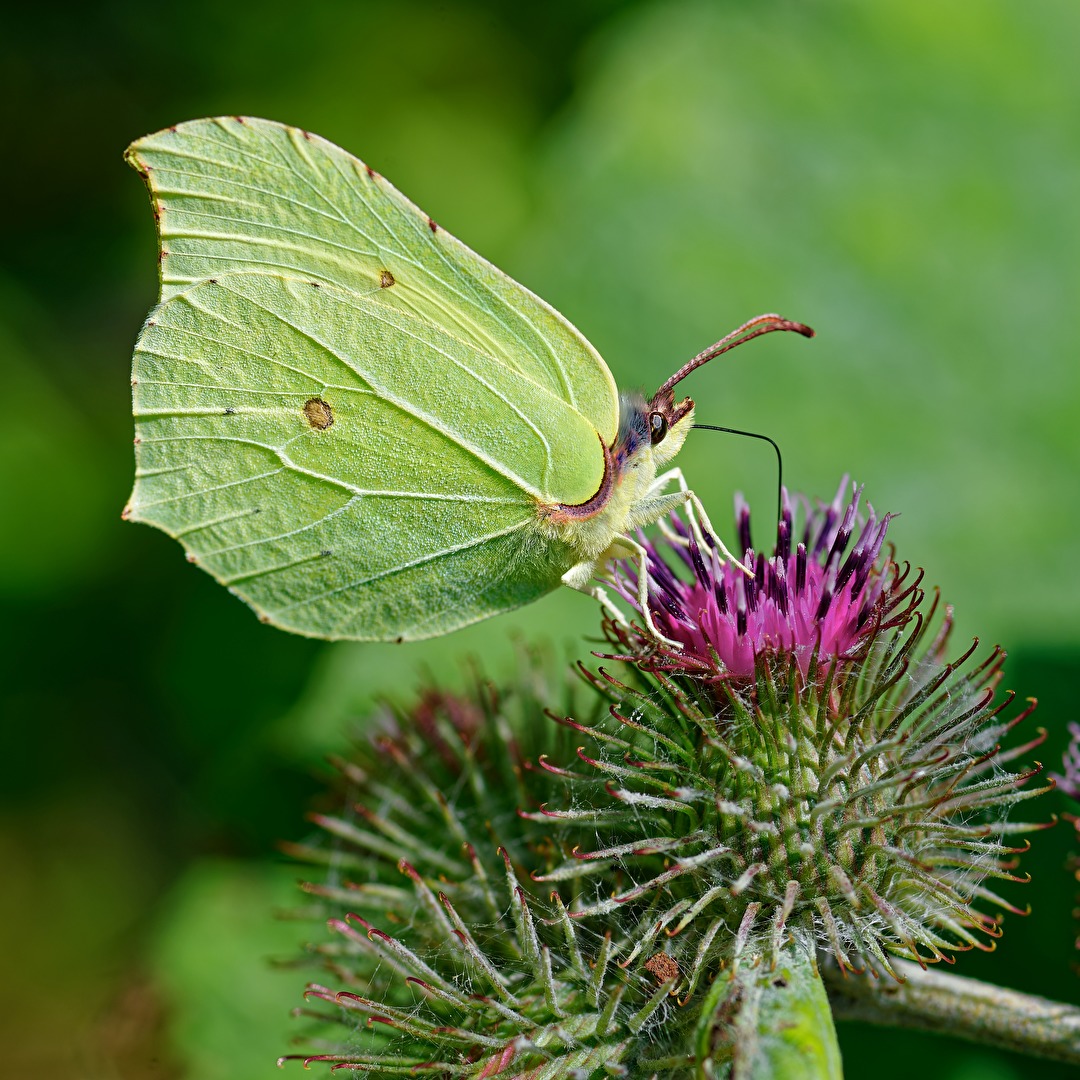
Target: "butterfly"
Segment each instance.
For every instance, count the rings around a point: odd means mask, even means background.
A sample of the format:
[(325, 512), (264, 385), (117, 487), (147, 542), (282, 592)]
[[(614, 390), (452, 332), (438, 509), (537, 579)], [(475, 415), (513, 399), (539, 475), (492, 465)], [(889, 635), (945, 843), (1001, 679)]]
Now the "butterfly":
[[(533, 601), (563, 583), (596, 596), (615, 617), (622, 617), (596, 580), (618, 559), (647, 557), (632, 533), (687, 503), (698, 539), (728, 556), (679, 469), (668, 467), (692, 427), (694, 402), (675, 399), (674, 386), (695, 367), (750, 338), (776, 330), (813, 331), (772, 314), (750, 321), (678, 370), (651, 398), (618, 390), (606, 363), (584, 337), (554, 309), (458, 241), (365, 164), (331, 143), (298, 128), (242, 116), (191, 121), (140, 139), (125, 154), (148, 186), (160, 242), (160, 297), (138, 339), (132, 364), (137, 478), (123, 517), (152, 524), (179, 540), (195, 562), (277, 627), (319, 638), (398, 641), (436, 636)], [(645, 602), (644, 621), (658, 638)]]

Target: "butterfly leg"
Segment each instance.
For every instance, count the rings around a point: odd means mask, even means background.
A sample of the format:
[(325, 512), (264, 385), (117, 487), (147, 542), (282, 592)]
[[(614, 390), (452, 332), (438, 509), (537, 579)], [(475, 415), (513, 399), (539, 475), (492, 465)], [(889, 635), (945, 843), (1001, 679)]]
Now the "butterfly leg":
[(562, 578), (563, 584), (587, 595), (598, 601), (606, 615), (621, 626), (629, 626), (629, 622), (624, 614), (612, 600), (605, 589), (600, 585), (591, 580), (597, 568), (597, 563), (587, 561), (578, 564), (565, 573)]
[(599, 602), (607, 615), (620, 626), (627, 627), (631, 624), (610, 598), (606, 590), (592, 579), (600, 568), (607, 569), (612, 561), (621, 558), (634, 558), (638, 564), (638, 604), (649, 635), (658, 642), (679, 649), (683, 648), (680, 643), (664, 636), (655, 625), (649, 606), (647, 552), (645, 548), (630, 537), (624, 535), (618, 537), (598, 560), (581, 562), (565, 573), (562, 578), (563, 584), (591, 596)]
[[(639, 506), (641, 516), (649, 515), (641, 524), (656, 522), (669, 512), (682, 506), (686, 507), (690, 528), (702, 552), (712, 545), (706, 541), (703, 531), (709, 536), (724, 557), (749, 576), (753, 576), (752, 571), (729, 551), (713, 526), (703, 505), (697, 495), (690, 489), (680, 468), (676, 467), (656, 477), (650, 489), (649, 495)], [(660, 494), (670, 483), (678, 483), (679, 491), (675, 493)]]
[(683, 648), (681, 643), (665, 636), (658, 629), (653, 621), (649, 603), (648, 584), (649, 580), (648, 569), (648, 552), (642, 545), (630, 537), (623, 534), (618, 540), (620, 546), (624, 545), (631, 550), (638, 563), (638, 604), (648, 632), (657, 642), (679, 650)]

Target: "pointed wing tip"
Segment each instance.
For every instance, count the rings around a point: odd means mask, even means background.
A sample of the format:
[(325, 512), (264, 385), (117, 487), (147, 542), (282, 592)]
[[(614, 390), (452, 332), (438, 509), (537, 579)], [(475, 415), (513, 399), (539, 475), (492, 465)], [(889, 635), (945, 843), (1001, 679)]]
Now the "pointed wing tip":
[(149, 170), (141, 155), (144, 143), (154, 136), (147, 136), (132, 142), (123, 152), (123, 161), (135, 170), (142, 177), (145, 182), (149, 183)]

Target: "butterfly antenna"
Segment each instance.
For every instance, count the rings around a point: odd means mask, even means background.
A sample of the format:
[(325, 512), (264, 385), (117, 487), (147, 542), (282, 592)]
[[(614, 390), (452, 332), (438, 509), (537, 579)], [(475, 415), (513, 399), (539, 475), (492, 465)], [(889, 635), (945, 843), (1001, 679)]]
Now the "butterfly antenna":
[(759, 433), (727, 427), (695, 423), (693, 429), (699, 429), (715, 431), (753, 438), (768, 442), (773, 448), (776, 454), (778, 475), (777, 492), (777, 535), (779, 535), (779, 530), (782, 519), (782, 499), (783, 483), (782, 456), (778, 444), (769, 436)]
[(757, 337), (776, 331), (792, 331), (809, 338), (814, 336), (814, 330), (807, 325), (786, 319), (775, 313), (761, 315), (748, 321), (696, 356), (688, 362), (665, 382), (657, 392), (657, 397), (670, 390), (691, 372), (713, 359)]

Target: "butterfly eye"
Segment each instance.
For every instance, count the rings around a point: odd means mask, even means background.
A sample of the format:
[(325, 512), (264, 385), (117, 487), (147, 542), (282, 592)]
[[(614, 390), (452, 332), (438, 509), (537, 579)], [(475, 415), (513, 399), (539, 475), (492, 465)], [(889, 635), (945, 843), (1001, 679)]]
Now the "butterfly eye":
[(650, 414), (649, 421), (651, 443), (654, 445), (663, 440), (667, 433), (668, 429), (668, 422), (665, 416), (661, 412), (655, 411)]

